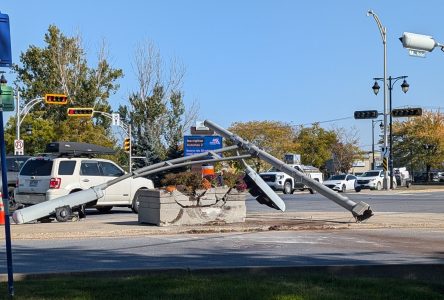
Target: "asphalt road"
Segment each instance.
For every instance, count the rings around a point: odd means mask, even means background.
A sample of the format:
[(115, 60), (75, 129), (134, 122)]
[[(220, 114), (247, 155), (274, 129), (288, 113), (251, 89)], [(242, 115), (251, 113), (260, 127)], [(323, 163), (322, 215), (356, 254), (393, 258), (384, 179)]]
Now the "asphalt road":
[[(395, 228), (324, 230), (316, 230), (249, 232), (239, 232), (211, 234), (178, 234), (147, 236), (104, 237), (100, 238), (35, 240), (13, 240), (14, 273), (46, 273), (79, 271), (133, 269), (196, 268), (269, 266), (347, 265), (434, 263), (444, 263), (444, 231), (443, 227), (433, 228), (419, 228)], [(424, 192), (399, 190), (395, 192), (376, 192), (350, 193), (345, 195), (356, 201), (364, 201), (370, 204), (375, 212), (436, 213), (444, 213), (444, 191)], [(283, 196), (289, 212), (344, 211), (340, 206), (318, 194), (300, 193)], [(134, 215), (126, 208), (116, 208), (111, 215), (100, 215), (89, 209), (88, 218), (106, 221), (121, 219), (134, 219)], [(247, 209), (248, 213), (270, 212), (271, 208), (258, 204), (254, 199), (247, 199)], [(5, 247), (3, 242), (0, 251), (0, 274), (6, 273)], [(23, 225), (32, 230), (33, 224)], [(56, 224), (44, 224), (50, 226)]]
[[(365, 190), (359, 193), (353, 192), (341, 194), (356, 202), (363, 201), (369, 204), (374, 212), (425, 212), (444, 213), (444, 189), (439, 191), (426, 191), (410, 190), (405, 188), (392, 191), (373, 191)], [(311, 194), (307, 192), (296, 192), (290, 195), (279, 194), (284, 201), (289, 212), (306, 211), (345, 211), (341, 206), (319, 194)], [(259, 212), (270, 211), (268, 207), (257, 203), (252, 197), (247, 200), (247, 210), (250, 212)]]

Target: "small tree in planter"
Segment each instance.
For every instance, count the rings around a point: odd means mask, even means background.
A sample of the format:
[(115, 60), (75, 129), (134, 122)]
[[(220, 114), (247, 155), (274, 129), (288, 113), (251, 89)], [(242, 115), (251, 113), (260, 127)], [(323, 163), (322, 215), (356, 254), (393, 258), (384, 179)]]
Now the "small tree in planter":
[(201, 204), (201, 198), (208, 193), (211, 189), (220, 188), (225, 188), (225, 193), (229, 193), (232, 189), (236, 189), (238, 192), (242, 192), (246, 190), (246, 185), (242, 178), (243, 178), (243, 174), (238, 174), (231, 172), (222, 172), (218, 175), (209, 175), (202, 177), (201, 173), (191, 172), (180, 172), (182, 173), (167, 174), (161, 182), (162, 185), (167, 187), (165, 189), (169, 192), (176, 190), (190, 197), (190, 200), (197, 201), (197, 205)]

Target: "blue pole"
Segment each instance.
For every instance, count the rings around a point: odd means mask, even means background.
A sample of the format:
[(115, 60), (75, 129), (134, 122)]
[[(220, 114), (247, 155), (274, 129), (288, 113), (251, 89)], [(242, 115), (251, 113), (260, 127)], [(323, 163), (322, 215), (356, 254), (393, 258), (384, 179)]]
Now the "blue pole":
[(8, 288), (9, 294), (12, 298), (14, 295), (13, 270), (12, 260), (11, 233), (10, 229), (9, 206), (9, 199), (7, 177), (6, 154), (4, 135), (3, 115), (3, 111), (0, 107), (0, 149), (1, 161), (2, 183), (2, 199), (4, 207), (5, 213), (5, 235), (6, 245), (7, 259), (8, 281)]

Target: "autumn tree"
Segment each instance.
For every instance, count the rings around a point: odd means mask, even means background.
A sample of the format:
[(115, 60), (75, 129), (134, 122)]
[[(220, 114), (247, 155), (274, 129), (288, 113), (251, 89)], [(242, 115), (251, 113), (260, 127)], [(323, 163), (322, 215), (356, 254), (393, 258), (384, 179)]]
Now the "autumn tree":
[(336, 142), (332, 144), (331, 149), (334, 171), (342, 173), (348, 173), (351, 168), (353, 163), (356, 159), (360, 159), (364, 155), (363, 151), (359, 149), (358, 142), (357, 131), (353, 128), (348, 131), (343, 128), (337, 128), (333, 129), (336, 135)]
[(436, 168), (442, 168), (442, 164), (444, 160), (444, 114), (440, 112), (423, 112), (422, 116), (409, 118), (405, 121), (395, 121), (393, 125), (393, 154), (395, 167), (409, 166), (411, 170), (425, 169), (428, 175), (431, 169)]
[[(283, 122), (273, 121), (251, 121), (249, 122), (237, 122), (232, 124), (228, 129), (230, 131), (251, 142), (265, 151), (278, 158), (283, 159), (285, 153), (295, 153), (299, 146), (296, 140), (296, 135), (292, 126)], [(258, 158), (256, 158), (249, 160), (252, 165), (253, 164), (256, 171), (264, 171), (264, 169), (270, 166)]]

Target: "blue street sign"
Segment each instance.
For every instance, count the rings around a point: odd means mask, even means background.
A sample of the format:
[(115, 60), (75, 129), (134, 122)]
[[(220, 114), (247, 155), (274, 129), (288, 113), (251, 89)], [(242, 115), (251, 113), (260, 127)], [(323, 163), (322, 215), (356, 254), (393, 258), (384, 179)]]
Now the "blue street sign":
[(189, 156), (197, 154), (222, 148), (222, 136), (184, 136), (184, 156)]
[(10, 33), (9, 16), (6, 14), (2, 14), (0, 11), (0, 67), (11, 67), (12, 65), (12, 57)]

